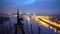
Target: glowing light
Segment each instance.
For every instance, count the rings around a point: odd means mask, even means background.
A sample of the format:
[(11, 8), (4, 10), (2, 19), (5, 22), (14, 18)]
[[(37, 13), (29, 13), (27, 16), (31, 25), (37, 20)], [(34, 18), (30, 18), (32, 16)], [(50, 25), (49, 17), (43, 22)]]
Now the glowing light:
[(39, 18), (35, 16), (34, 19), (43, 26), (45, 27), (49, 27), (49, 25), (42, 21), (38, 19)]
[(30, 20), (30, 18), (27, 18), (27, 20)]
[(58, 31), (54, 28), (53, 27), (55, 33), (56, 32)]
[(20, 11), (19, 14), (22, 14)]
[(12, 13), (9, 13), (9, 17), (11, 14)]
[(29, 14), (31, 13), (26, 13)]
[(57, 32), (60, 33), (60, 31)]
[(60, 28), (60, 24), (58, 24), (55, 22), (53, 22), (49, 20), (44, 19), (45, 17), (44, 18), (40, 16), (39, 18), (43, 20), (44, 21), (45, 21), (50, 24), (54, 25)]
[(50, 26), (50, 29), (52, 29), (52, 26)]
[(48, 28), (49, 26), (49, 25), (42, 21), (38, 22), (41, 23), (43, 26)]
[[(52, 16), (32, 16), (33, 19), (37, 22), (40, 23), (40, 24), (45, 27), (49, 27), (49, 24), (55, 25), (53, 25), (60, 28), (60, 24), (57, 24), (56, 22), (52, 22), (51, 20), (48, 19), (53, 17)], [(54, 32), (57, 32), (56, 28), (53, 28), (51, 25), (50, 28), (51, 30), (54, 30)], [(58, 31), (60, 33), (60, 31)], [(37, 18), (40, 18), (40, 19)], [(49, 24), (46, 23), (49, 23)], [(44, 22), (44, 21), (46, 21)], [(41, 19), (41, 20), (40, 20)]]
[(16, 16), (18, 15), (13, 15)]
[[(27, 15), (25, 15), (24, 18), (28, 20), (29, 19), (29, 16)], [(27, 18), (28, 18), (28, 19), (27, 19)]]

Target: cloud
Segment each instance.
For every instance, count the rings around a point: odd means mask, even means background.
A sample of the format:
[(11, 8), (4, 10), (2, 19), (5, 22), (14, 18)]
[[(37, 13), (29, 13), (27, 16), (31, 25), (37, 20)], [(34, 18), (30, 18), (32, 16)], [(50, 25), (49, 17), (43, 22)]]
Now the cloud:
[(37, 1), (35, 0), (4, 0), (3, 3), (3, 4), (7, 5), (11, 4), (12, 5), (26, 5), (31, 4)]
[(37, 0), (40, 1), (60, 1), (58, 0)]

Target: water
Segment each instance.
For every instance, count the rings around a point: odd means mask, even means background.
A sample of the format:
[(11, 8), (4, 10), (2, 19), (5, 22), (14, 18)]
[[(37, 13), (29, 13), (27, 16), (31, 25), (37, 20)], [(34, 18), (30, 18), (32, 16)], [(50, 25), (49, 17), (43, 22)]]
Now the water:
[[(25, 19), (21, 22), (24, 24), (24, 29), (26, 33), (27, 34), (38, 34), (39, 28), (40, 26), (41, 31), (40, 29), (40, 34), (57, 34), (59, 33), (55, 32), (49, 28), (47, 28), (38, 23), (33, 19), (30, 17), (26, 19), (24, 18), (26, 17), (22, 17)], [(17, 22), (17, 20), (16, 16), (12, 16), (11, 15), (10, 20), (6, 21), (2, 24), (0, 26), (0, 34), (14, 34), (15, 32), (14, 24), (18, 23)], [(21, 34), (21, 30), (20, 31), (19, 29), (18, 34)]]

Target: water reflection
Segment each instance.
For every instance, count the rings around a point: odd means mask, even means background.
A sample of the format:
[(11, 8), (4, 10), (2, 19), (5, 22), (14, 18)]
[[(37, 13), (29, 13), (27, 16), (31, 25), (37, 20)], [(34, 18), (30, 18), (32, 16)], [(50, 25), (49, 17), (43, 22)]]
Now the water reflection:
[[(57, 20), (56, 21), (52, 21), (54, 19), (54, 16), (32, 16), (32, 17), (35, 21), (37, 21), (40, 25), (44, 26), (44, 27), (49, 28), (55, 32), (58, 32), (60, 30), (59, 28), (60, 28), (60, 24), (57, 24)], [(58, 18), (55, 18), (58, 19)], [(57, 17), (59, 17), (57, 16)], [(59, 27), (57, 28), (57, 27)], [(60, 18), (59, 19), (60, 19)]]
[(10, 17), (0, 16), (0, 34), (5, 34), (3, 33), (9, 34), (9, 31), (11, 31), (11, 26)]
[[(43, 34), (45, 30), (48, 31), (49, 30), (49, 32), (48, 33), (50, 33), (51, 34), (50, 32), (52, 32), (50, 30), (54, 31), (55, 34), (57, 33), (60, 34), (60, 31), (59, 28), (57, 28), (58, 26), (55, 26), (53, 24), (55, 24), (56, 22), (53, 23), (53, 21), (51, 21), (51, 19), (50, 18), (53, 18), (52, 16), (36, 16), (37, 15), (29, 16), (29, 15), (24, 15), (24, 20), (26, 20), (26, 22), (24, 21), (24, 24), (26, 24), (27, 26), (25, 26), (26, 27), (28, 26), (29, 28), (31, 28), (30, 26), (30, 24), (33, 24), (32, 28), (36, 28), (36, 29), (33, 29), (33, 32), (36, 32), (34, 33), (35, 34), (37, 33), (37, 30), (38, 30), (38, 26), (37, 26), (36, 21), (38, 23), (38, 25), (41, 25), (40, 27), (41, 27), (42, 31)], [(15, 15), (13, 18), (11, 18), (11, 25), (10, 22), (6, 22), (6, 24), (4, 24), (5, 26), (4, 27), (6, 26), (7, 23), (7, 28), (5, 30), (7, 30), (8, 29), (9, 30), (10, 27), (11, 27), (10, 25), (15, 26), (13, 24), (17, 23), (15, 21), (17, 21), (16, 18), (17, 15)], [(10, 19), (5, 19), (4, 17), (3, 21), (10, 21)], [(50, 23), (48, 24), (48, 22), (47, 21), (51, 21), (53, 24), (51, 24)], [(0, 22), (2, 18), (0, 18)], [(48, 20), (45, 22), (45, 20)], [(0, 29), (3, 29), (0, 27)], [(43, 19), (45, 19), (44, 21)], [(29, 31), (31, 31), (31, 29)], [(47, 33), (46, 31), (45, 33)], [(29, 17), (32, 17), (32, 18)], [(40, 19), (43, 18), (43, 19)], [(57, 24), (60, 25), (60, 24)], [(33, 19), (31, 20), (31, 19)], [(44, 30), (44, 29), (46, 29)], [(49, 29), (51, 29), (49, 30)], [(14, 18), (14, 19), (13, 19)], [(27, 23), (28, 23), (28, 24)], [(9, 26), (8, 25), (9, 25)], [(36, 27), (37, 26), (37, 27)], [(42, 28), (43, 28), (43, 29)], [(35, 31), (36, 30), (36, 31)]]

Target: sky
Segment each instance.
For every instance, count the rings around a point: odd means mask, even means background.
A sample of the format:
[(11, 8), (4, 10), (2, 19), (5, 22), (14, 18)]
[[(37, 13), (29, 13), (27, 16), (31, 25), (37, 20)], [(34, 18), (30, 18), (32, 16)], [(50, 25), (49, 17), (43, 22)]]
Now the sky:
[(47, 14), (60, 14), (60, 0), (0, 0), (0, 12), (3, 12), (1, 13), (6, 12), (18, 12), (16, 10), (18, 9), (23, 12), (28, 13), (26, 12), (34, 13)]

